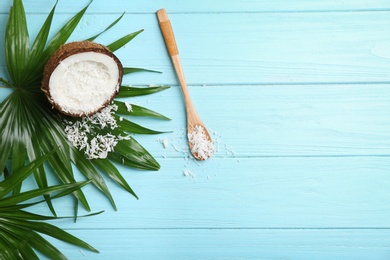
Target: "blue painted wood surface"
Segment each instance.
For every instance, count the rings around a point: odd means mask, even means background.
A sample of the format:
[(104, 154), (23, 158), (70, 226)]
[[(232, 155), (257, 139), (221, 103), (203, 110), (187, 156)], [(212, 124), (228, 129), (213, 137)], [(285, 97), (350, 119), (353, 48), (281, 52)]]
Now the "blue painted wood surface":
[[(169, 122), (140, 119), (136, 121), (154, 129), (174, 131), (168, 134), (136, 137), (158, 160), (162, 166), (160, 172), (147, 172), (120, 168), (140, 199), (136, 200), (112, 183), (108, 184), (119, 209), (116, 213), (105, 197), (91, 187), (86, 187), (85, 192), (94, 211), (105, 210), (102, 215), (81, 219), (76, 224), (67, 219), (53, 222), (97, 247), (101, 254), (95, 254), (61, 243), (56, 244), (71, 259), (378, 259), (390, 259), (390, 54), (390, 2), (378, 0), (340, 1), (278, 1), (259, 0), (229, 1), (111, 1), (95, 0), (72, 39), (77, 40), (104, 28), (125, 10), (127, 14), (117, 27), (98, 39), (102, 43), (108, 43), (126, 33), (143, 28), (144, 32), (117, 54), (125, 65), (160, 70), (163, 74), (142, 73), (124, 77), (125, 84), (171, 84), (172, 88), (161, 93), (131, 101), (158, 111), (173, 119)], [(200, 115), (213, 134), (218, 150), (212, 160), (200, 163), (190, 159), (184, 134), (185, 120), (182, 96), (159, 30), (155, 12), (160, 8), (166, 8), (174, 28), (191, 95)], [(35, 34), (55, 1), (24, 0), (30, 29)], [(89, 1), (59, 1), (54, 27), (58, 27)], [(4, 35), (5, 23), (12, 0), (3, 0), (0, 5), (0, 34)], [(59, 215), (71, 215), (71, 200), (63, 199), (57, 205)], [(0, 76), (6, 76), (4, 60), (0, 58)], [(34, 207), (36, 213), (48, 213), (46, 207)], [(159, 141), (165, 137), (170, 144), (165, 149)], [(191, 170), (195, 176), (183, 176), (183, 170)], [(0, 90), (1, 97), (6, 96), (6, 90)]]

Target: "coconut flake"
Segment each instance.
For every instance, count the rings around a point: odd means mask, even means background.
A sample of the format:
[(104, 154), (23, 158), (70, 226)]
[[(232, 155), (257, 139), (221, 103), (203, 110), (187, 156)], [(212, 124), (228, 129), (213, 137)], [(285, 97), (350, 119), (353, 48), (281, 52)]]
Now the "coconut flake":
[(132, 105), (130, 103), (126, 102), (124, 102), (125, 105), (128, 112), (132, 112)]
[(162, 138), (164, 139), (160, 139), (160, 143), (163, 145), (164, 149), (167, 149), (169, 142), (167, 138)]
[(107, 135), (98, 135), (95, 137), (90, 141), (90, 145), (86, 147), (85, 154), (86, 154), (88, 159), (103, 159), (107, 157), (109, 152), (113, 151), (117, 143), (117, 138), (114, 136), (110, 134), (105, 134)]
[(199, 125), (195, 125), (197, 126), (193, 127), (192, 132), (188, 134), (188, 138), (190, 145), (191, 149), (191, 153), (196, 154), (197, 154), (199, 158), (205, 160), (212, 156), (213, 150), (213, 145), (212, 143), (206, 135), (203, 127)]
[(113, 130), (118, 127), (114, 115), (118, 108), (116, 104), (112, 104), (91, 116), (87, 116), (79, 120), (72, 122), (73, 121), (64, 120), (63, 122), (65, 126), (65, 131), (68, 141), (79, 150), (84, 152), (88, 159), (102, 159), (107, 158), (109, 152), (112, 152), (117, 144), (119, 140), (127, 140), (131, 138), (128, 136), (116, 136), (110, 133), (102, 135), (100, 134), (93, 136), (96, 130), (109, 129)]
[(93, 124), (100, 126), (101, 128), (102, 129), (108, 126), (112, 129), (118, 128), (117, 127), (117, 123), (114, 116), (115, 111), (117, 111), (118, 107), (117, 105), (113, 104), (110, 105), (102, 109), (101, 111), (94, 114), (91, 116), (85, 118), (88, 120)]

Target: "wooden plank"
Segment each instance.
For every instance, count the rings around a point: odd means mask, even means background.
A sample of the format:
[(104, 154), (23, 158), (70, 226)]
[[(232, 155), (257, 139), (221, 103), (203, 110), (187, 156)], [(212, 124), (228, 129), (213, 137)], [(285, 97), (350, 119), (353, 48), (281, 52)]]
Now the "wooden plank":
[[(389, 42), (386, 29), (390, 27), (390, 12), (385, 12), (284, 13), (184, 14), (174, 14), (170, 15), (184, 68), (189, 85), (232, 84), (268, 84), (327, 83), (346, 83), (389, 82), (390, 59)], [(178, 84), (154, 14), (128, 14), (116, 28), (97, 40), (105, 45), (128, 33), (144, 28), (146, 30), (125, 48), (116, 52), (125, 66), (142, 67), (162, 71), (164, 74), (140, 74), (132, 76), (126, 83), (137, 84)], [(71, 40), (81, 40), (98, 32), (110, 24), (118, 15), (90, 15), (86, 16)], [(35, 35), (46, 16), (38, 14), (29, 23), (31, 35)], [(56, 15), (53, 31), (59, 28), (71, 14)], [(5, 75), (5, 65), (2, 59), (0, 65), (0, 75)], [(0, 15), (0, 21), (6, 21), (6, 14)], [(0, 29), (1, 35), (5, 29), (3, 25)], [(4, 43), (0, 40), (0, 50)]]
[[(387, 84), (380, 85), (303, 85), (285, 86), (281, 85), (267, 86), (230, 86), (192, 87), (190, 91), (195, 104), (201, 117), (213, 134), (219, 148), (216, 157), (223, 157), (233, 155), (237, 157), (256, 156), (287, 156), (350, 155), (389, 155), (390, 137), (390, 125), (388, 119), (390, 115), (390, 89)], [(163, 93), (143, 99), (137, 99), (140, 104), (161, 112), (172, 118), (171, 122), (136, 120), (141, 124), (160, 129), (167, 130), (172, 129), (173, 133), (153, 137), (147, 136), (136, 136), (137, 140), (153, 151), (154, 155), (171, 157), (184, 156), (188, 155), (186, 142), (183, 104), (180, 89), (172, 88)], [(158, 139), (167, 138), (169, 146), (164, 150)]]
[[(390, 137), (390, 89), (387, 84), (370, 85), (296, 85), (286, 86), (282, 85), (266, 86), (226, 86), (198, 87), (190, 86), (190, 91), (195, 105), (201, 117), (213, 134), (218, 150), (214, 157), (281, 156), (300, 156), (361, 155), (376, 156), (389, 155)], [(185, 119), (183, 99), (180, 89), (176, 86), (168, 90), (153, 95), (125, 100), (129, 102), (144, 106), (164, 114), (173, 120), (168, 121), (140, 118), (131, 118), (136, 122), (147, 127), (163, 131), (174, 131), (170, 133), (158, 135), (135, 136), (135, 138), (157, 158), (168, 157), (184, 157), (189, 155), (185, 131)], [(165, 149), (159, 140), (166, 139), (169, 145)]]
[[(389, 157), (322, 157), (318, 158), (302, 157), (292, 158), (218, 158), (199, 164), (179, 158), (175, 159), (167, 158), (160, 161), (162, 167), (159, 172), (145, 172), (120, 168), (123, 174), (137, 194), (140, 199), (136, 200), (111, 182), (108, 183), (119, 210), (115, 212), (105, 197), (89, 185), (84, 189), (93, 211), (106, 210), (103, 214), (79, 220), (75, 225), (72, 219), (54, 222), (63, 228), (72, 229), (158, 229), (213, 228), (218, 229), (231, 228), (235, 229), (268, 228), (390, 228), (390, 178), (389, 174), (390, 166)], [(58, 216), (72, 216), (72, 198), (65, 198), (56, 202)], [(41, 205), (32, 209), (36, 213), (49, 214), (47, 206)], [(183, 170), (191, 170), (194, 176), (184, 176)], [(86, 214), (81, 208), (80, 214)]]
[(140, 230), (116, 229), (114, 230), (71, 230), (71, 233), (84, 239), (100, 250), (100, 254), (93, 253), (60, 243), (56, 243), (69, 259), (155, 259), (185, 259), (192, 260), (203, 259), (207, 260), (216, 259), (299, 259), (359, 259), (363, 260), (367, 259), (380, 260), (389, 259), (390, 230), (294, 230), (284, 229), (279, 230), (267, 229), (262, 230), (254, 229), (197, 229), (193, 230), (181, 229), (164, 229)]
[[(171, 12), (218, 12), (287, 12), (310, 11), (346, 11), (357, 10), (361, 11), (374, 10), (388, 10), (390, 6), (389, 2), (385, 0), (366, 0), (344, 1), (333, 0), (325, 1), (312, 1), (308, 0), (294, 1), (290, 1), (276, 0), (272, 1), (262, 0), (248, 0), (240, 1), (240, 5), (235, 1), (224, 1), (222, 5), (219, 1), (210, 1), (204, 0), (180, 2), (182, 1), (165, 0), (127, 1), (113, 0), (108, 4), (103, 0), (94, 0), (90, 7), (90, 11), (96, 13), (119, 12), (125, 11), (131, 13), (152, 13), (161, 8), (165, 8)], [(37, 2), (32, 0), (24, 0), (24, 4), (28, 12), (38, 13), (49, 10), (53, 6), (55, 1), (51, 0), (41, 1)], [(59, 2), (58, 6), (59, 12), (73, 12), (87, 5), (89, 2), (88, 0), (74, 2), (64, 1)], [(8, 7), (12, 4), (12, 0), (3, 0), (0, 12), (8, 11)]]

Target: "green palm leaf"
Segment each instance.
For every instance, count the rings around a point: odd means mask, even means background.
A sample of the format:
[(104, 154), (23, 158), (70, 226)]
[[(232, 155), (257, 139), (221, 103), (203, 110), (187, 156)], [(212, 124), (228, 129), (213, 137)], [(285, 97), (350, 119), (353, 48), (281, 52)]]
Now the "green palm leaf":
[(151, 129), (149, 129), (147, 128), (135, 123), (130, 121), (126, 119), (119, 119), (119, 117), (117, 117), (119, 122), (118, 123), (119, 129), (125, 132), (137, 134), (160, 134), (165, 132), (156, 131)]
[(51, 259), (66, 259), (66, 257), (54, 246), (38, 233), (44, 234), (79, 247), (87, 249), (94, 252), (99, 252), (94, 248), (85, 242), (57, 227), (47, 223), (39, 222), (43, 220), (58, 219), (58, 217), (38, 215), (21, 210), (41, 202), (29, 203), (22, 203), (35, 198), (38, 196), (46, 195), (52, 198), (58, 198), (67, 195), (89, 183), (90, 181), (70, 184), (64, 184), (46, 188), (32, 190), (9, 196), (9, 192), (19, 185), (21, 181), (29, 176), (32, 172), (38, 168), (49, 158), (55, 153), (55, 149), (49, 153), (42, 156), (15, 171), (11, 176), (0, 182), (0, 259), (38, 259), (36, 251)]
[(165, 86), (147, 87), (134, 87), (122, 86), (119, 93), (117, 97), (120, 98), (133, 97), (147, 95), (159, 92), (170, 88), (169, 86)]
[(119, 39), (108, 45), (107, 44), (107, 48), (114, 52), (119, 49), (123, 47), (123, 46), (129, 42), (139, 34), (144, 31), (143, 30), (142, 28), (141, 30), (131, 33)]
[[(1, 82), (14, 89), (12, 93), (0, 103), (0, 174), (12, 180), (18, 170), (24, 167), (26, 161), (34, 161), (56, 148), (52, 155), (45, 159), (45, 163), (31, 170), (38, 186), (43, 191), (49, 190), (47, 174), (55, 174), (58, 180), (65, 184), (72, 185), (77, 183), (73, 171), (74, 166), (108, 198), (112, 205), (116, 209), (115, 203), (102, 175), (112, 179), (120, 186), (137, 198), (134, 192), (116, 167), (117, 163), (144, 170), (158, 170), (160, 166), (150, 153), (131, 137), (126, 137), (129, 132), (143, 134), (157, 134), (162, 132), (149, 129), (131, 122), (131, 118), (127, 118), (112, 132), (127, 139), (119, 141), (114, 151), (109, 153), (107, 158), (90, 160), (83, 152), (78, 150), (69, 142), (64, 129), (64, 120), (71, 119), (53, 110), (40, 89), (40, 85), (43, 75), (43, 68), (50, 57), (60, 46), (66, 42), (76, 28), (91, 3), (77, 13), (55, 34), (53, 38), (49, 39), (50, 31), (57, 3), (48, 15), (31, 46), (27, 28), (27, 21), (22, 0), (14, 0), (10, 12), (5, 34), (5, 61), (9, 74), (9, 79), (0, 78)], [(152, 94), (167, 89), (167, 86), (145, 88), (127, 87), (121, 87), (119, 97), (131, 97)], [(119, 103), (118, 109), (115, 113), (115, 118), (120, 119), (121, 115), (130, 116), (148, 116), (161, 119), (169, 119), (154, 111), (134, 105), (134, 109), (130, 114), (123, 111), (123, 104)], [(140, 30), (124, 36), (108, 45), (109, 50), (115, 51), (122, 47), (144, 30)], [(72, 189), (72, 194), (85, 209), (90, 211), (89, 203), (81, 189)], [(51, 196), (46, 193), (41, 193), (54, 216), (56, 215)], [(123, 14), (101, 32), (90, 38), (92, 40), (109, 30), (121, 20)], [(19, 178), (13, 186), (12, 190), (15, 196), (19, 194), (23, 178)], [(144, 71), (155, 71), (144, 69), (126, 67), (125, 74)], [(104, 133), (98, 129), (95, 134)], [(10, 167), (5, 167), (9, 163)]]
[(5, 43), (4, 47), (6, 51), (5, 54), (6, 63), (9, 74), (14, 83), (19, 87), (18, 83), (22, 79), (26, 61), (29, 57), (30, 43), (27, 27), (27, 23), (24, 9), (23, 4), (21, 0), (15, 0), (12, 7), (11, 7), (6, 29), (6, 34)]
[(93, 41), (102, 34), (110, 29), (116, 25), (123, 17), (125, 13), (121, 13), (123, 14), (118, 18), (105, 29), (101, 32), (94, 36), (87, 39), (87, 41)]
[(126, 67), (124, 68), (123, 69), (123, 74), (125, 75), (137, 72), (147, 72), (162, 73), (159, 71), (152, 70), (141, 68), (132, 68)]
[(48, 58), (55, 51), (63, 44), (66, 42), (76, 28), (92, 1), (87, 5), (87, 6), (80, 11), (65, 24), (57, 33), (49, 43), (45, 51), (43, 52), (43, 56)]
[(83, 174), (89, 179), (91, 179), (93, 184), (101, 191), (103, 192), (110, 201), (115, 210), (117, 209), (117, 208), (109, 190), (104, 180), (92, 163), (90, 160), (86, 159), (85, 155), (80, 152), (76, 148), (72, 147), (72, 155), (71, 159), (72, 161), (81, 172)]
[(99, 160), (92, 160), (92, 163), (104, 173), (106, 173), (110, 178), (127, 191), (131, 194), (136, 198), (138, 199), (138, 197), (123, 177), (115, 166), (110, 160), (106, 159), (101, 159)]
[(169, 120), (171, 119), (161, 114), (154, 111), (138, 105), (130, 104), (131, 106), (131, 111), (129, 111), (125, 103), (120, 101), (115, 100), (114, 102), (118, 107), (117, 114), (124, 115), (134, 116), (138, 116), (153, 117), (165, 120)]

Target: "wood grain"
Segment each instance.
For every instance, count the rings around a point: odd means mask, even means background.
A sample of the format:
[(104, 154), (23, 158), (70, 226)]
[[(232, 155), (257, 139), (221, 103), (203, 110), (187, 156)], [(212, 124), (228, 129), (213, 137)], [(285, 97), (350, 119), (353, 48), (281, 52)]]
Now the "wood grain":
[[(299, 12), (306, 11), (304, 12), (349, 11), (377, 11), (388, 10), (390, 6), (389, 2), (385, 0), (365, 0), (343, 1), (336, 0), (322, 1), (303, 0), (297, 1), (290, 1), (276, 0), (272, 1), (264, 0), (248, 0), (240, 1), (240, 5), (233, 1), (224, 1), (222, 5), (221, 2), (204, 0), (192, 1), (178, 1), (156, 0), (134, 1), (111, 0), (109, 4), (104, 0), (94, 0), (89, 10), (95, 13), (102, 14), (106, 14), (108, 11), (121, 13), (125, 11), (128, 13), (153, 13), (161, 8), (165, 8), (171, 12), (194, 13), (201, 12), (206, 13), (235, 12)], [(25, 6), (28, 12), (34, 13), (49, 12), (55, 1), (51, 0), (44, 0), (38, 1), (24, 0)], [(86, 6), (89, 2), (88, 0), (76, 1), (78, 2), (62, 1), (58, 3), (58, 13), (70, 12), (74, 12)], [(3, 0), (1, 7), (0, 12), (8, 12), (8, 8), (11, 4), (13, 0)]]
[[(135, 199), (108, 180), (108, 185), (120, 211), (114, 211), (105, 197), (89, 185), (84, 189), (93, 211), (106, 210), (102, 215), (80, 219), (75, 223), (68, 219), (52, 222), (97, 247), (102, 254), (95, 254), (61, 243), (59, 247), (70, 259), (100, 259), (117, 258), (148, 259), (389, 259), (390, 202), (390, 120), (390, 36), (390, 2), (385, 0), (329, 1), (310, 1), (254, 0), (217, 2), (204, 0), (194, 1), (112, 1), (94, 0), (71, 40), (83, 39), (103, 30), (125, 10), (127, 14), (115, 28), (98, 38), (98, 42), (107, 44), (126, 34), (144, 28), (144, 32), (116, 53), (125, 66), (159, 70), (164, 74), (140, 73), (126, 76), (123, 83), (132, 85), (169, 84), (173, 88), (154, 95), (125, 100), (160, 112), (173, 119), (169, 121), (135, 118), (136, 122), (151, 128), (174, 132), (155, 136), (135, 136), (161, 163), (161, 170), (155, 173), (119, 168), (140, 199)], [(218, 152), (208, 162), (196, 162), (189, 157), (185, 136), (185, 116), (182, 95), (154, 13), (161, 8), (166, 8), (175, 27), (175, 35), (193, 102), (218, 145)], [(30, 36), (35, 36), (54, 2), (25, 0)], [(54, 31), (89, 1), (59, 1), (54, 23)], [(55, 201), (58, 216), (72, 215), (72, 198)], [(6, 0), (0, 4), (0, 35), (4, 35), (7, 14), (12, 1)], [(50, 214), (46, 206), (33, 207), (34, 213)], [(7, 77), (4, 60), (0, 58), (0, 77)], [(35, 183), (29, 178), (22, 189), (36, 187)], [(0, 100), (9, 94), (10, 89), (0, 89)], [(166, 149), (160, 142), (164, 137), (170, 143)], [(183, 170), (191, 171), (194, 175), (184, 176)], [(0, 39), (0, 51), (5, 46)], [(84, 179), (76, 172), (76, 179)], [(88, 213), (80, 208), (80, 214)]]
[(86, 236), (83, 230), (72, 230), (72, 233), (83, 238), (95, 237), (93, 245), (98, 248), (107, 248), (98, 255), (84, 250), (77, 250), (65, 244), (61, 244), (61, 247), (70, 259), (101, 259), (114, 258), (159, 260), (160, 259), (186, 259), (193, 260), (204, 259), (208, 260), (217, 259), (231, 259), (235, 260), (246, 259), (289, 259), (293, 260), (310, 259), (354, 259), (361, 260), (372, 259), (377, 260), (388, 259), (390, 255), (388, 247), (390, 234), (390, 230), (319, 230), (283, 229), (279, 230), (267, 229), (260, 230), (256, 229), (236, 229), (232, 230), (216, 229), (173, 230), (169, 229), (133, 230), (125, 229), (121, 230), (90, 230), (90, 236)]
[[(75, 224), (72, 219), (59, 222), (67, 229), (193, 229), (224, 229), (309, 228), (335, 229), (342, 228), (390, 228), (390, 212), (388, 188), (390, 184), (390, 163), (388, 157), (320, 157), (316, 158), (298, 157), (294, 158), (215, 158), (203, 163), (199, 163), (178, 158), (167, 158), (159, 160), (162, 166), (160, 172), (144, 172), (122, 168), (124, 175), (140, 199), (136, 200), (111, 182), (107, 182), (120, 211), (115, 212), (106, 198), (92, 187), (84, 188), (93, 211), (106, 210), (103, 214), (85, 219), (81, 219)], [(70, 198), (56, 202), (57, 215), (71, 215), (73, 202)], [(44, 213), (48, 211), (44, 204), (34, 210), (38, 213)], [(195, 176), (185, 177), (182, 170), (191, 170)], [(87, 214), (82, 209), (79, 214)]]
[[(175, 24), (175, 34), (177, 43), (180, 47), (182, 65), (185, 69), (188, 85), (277, 84), (285, 84), (314, 83), (318, 84), (335, 83), (389, 83), (390, 57), (389, 48), (390, 40), (383, 28), (390, 28), (390, 16), (388, 11), (381, 12), (335, 12), (305, 13), (268, 13), (259, 15), (258, 13), (174, 14), (170, 16), (171, 22)], [(116, 52), (125, 66), (140, 67), (162, 71), (162, 74), (143, 73), (129, 77), (128, 84), (178, 84), (165, 47), (156, 18), (154, 14), (127, 14), (114, 30), (108, 32), (96, 40), (103, 44), (108, 44), (128, 33), (141, 29), (146, 30), (124, 48)], [(120, 15), (99, 15), (89, 14), (85, 18), (71, 40), (82, 40), (102, 30)], [(29, 25), (35, 33), (43, 22), (46, 16), (38, 14), (29, 20)], [(69, 19), (71, 15), (64, 14), (56, 16), (57, 26)], [(0, 64), (0, 74), (5, 74), (4, 62)], [(0, 27), (0, 35), (4, 34), (4, 27)], [(0, 20), (5, 21), (5, 15), (0, 15)], [(0, 49), (4, 43), (0, 40)]]
[[(216, 157), (234, 156), (239, 157), (320, 156), (374, 156), (388, 156), (390, 143), (390, 126), (388, 118), (390, 118), (390, 87), (386, 84), (371, 84), (345, 85), (337, 84), (335, 85), (295, 85), (289, 86), (281, 85), (263, 86), (259, 85), (249, 86), (238, 85), (205, 87), (197, 86), (190, 86), (191, 96), (199, 114), (208, 127), (219, 148)], [(155, 95), (130, 101), (158, 111), (170, 117), (172, 121), (149, 120), (141, 118), (133, 118), (137, 123), (159, 130), (172, 131), (174, 133), (152, 136), (145, 136), (137, 135), (135, 138), (152, 151), (152, 154), (158, 157), (183, 157), (188, 156), (185, 140), (185, 118), (181, 90), (175, 86), (170, 89)], [(169, 145), (165, 150), (159, 140), (163, 138), (167, 139)]]

